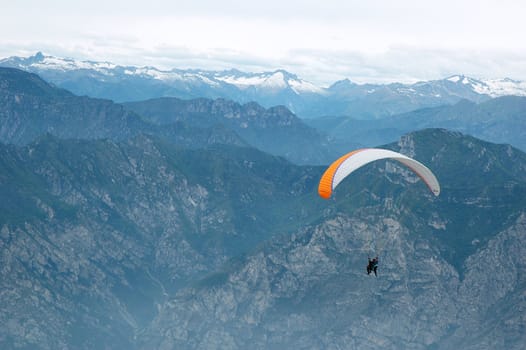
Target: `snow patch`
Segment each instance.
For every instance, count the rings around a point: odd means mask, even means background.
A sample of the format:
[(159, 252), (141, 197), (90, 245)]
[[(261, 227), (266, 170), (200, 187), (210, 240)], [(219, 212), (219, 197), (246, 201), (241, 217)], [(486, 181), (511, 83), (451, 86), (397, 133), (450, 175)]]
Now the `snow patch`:
[(244, 75), (236, 74), (231, 74), (223, 76), (215, 76), (216, 79), (235, 86), (243, 90), (253, 87), (271, 90), (281, 90), (291, 88), (294, 92), (298, 94), (307, 92), (312, 93), (323, 93), (323, 89), (313, 84), (297, 79), (292, 79), (288, 77), (281, 71), (277, 71), (272, 73), (248, 74)]
[(517, 81), (510, 79), (492, 79), (484, 81), (485, 85), (477, 88), (474, 90), (478, 93), (482, 93), (490, 95), (492, 97), (496, 97), (509, 95), (522, 96), (526, 96), (526, 82), (522, 81)]
[(77, 60), (63, 58), (59, 58), (51, 56), (44, 56), (40, 61), (32, 63), (30, 66), (46, 70), (57, 70), (68, 71), (84, 69), (89, 70), (94, 70), (104, 74), (109, 74), (109, 70), (115, 69), (117, 66), (114, 64), (107, 62), (75, 61)]
[(266, 79), (264, 76), (226, 76), (222, 77), (220, 76), (215, 78), (219, 80), (229, 84), (234, 85), (241, 89), (246, 89), (252, 86), (256, 86), (263, 85)]
[(315, 93), (320, 94), (324, 93), (325, 90), (311, 83), (301, 80), (289, 80), (289, 84), (293, 90), (297, 93)]

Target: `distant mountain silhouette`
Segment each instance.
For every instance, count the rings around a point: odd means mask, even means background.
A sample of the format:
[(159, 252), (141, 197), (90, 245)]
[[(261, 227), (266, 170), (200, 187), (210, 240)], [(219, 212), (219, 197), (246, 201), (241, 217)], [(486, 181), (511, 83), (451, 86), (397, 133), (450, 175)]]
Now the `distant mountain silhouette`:
[(267, 108), (278, 105), (283, 105), (301, 118), (308, 118), (326, 116), (347, 116), (359, 119), (375, 119), (406, 112), (421, 108), (454, 104), (463, 99), (478, 102), (505, 95), (526, 95), (526, 83), (509, 79), (479, 80), (461, 75), (452, 76), (444, 79), (407, 84), (396, 83), (388, 84), (357, 84), (347, 80), (337, 81), (328, 88), (319, 87), (283, 70), (259, 73), (248, 73), (237, 70), (215, 71), (174, 69), (165, 71), (150, 67), (119, 66), (108, 62), (79, 61), (49, 56), (39, 53), (31, 57), (12, 57), (0, 60), (0, 66), (18, 68), (41, 75), (44, 79), (80, 95), (111, 99), (118, 102), (137, 101), (162, 97), (228, 99), (242, 104), (254, 101)]
[(368, 146), (374, 146), (394, 141), (407, 132), (427, 128), (445, 128), (458, 131), (475, 136), (482, 139), (498, 143), (507, 143), (526, 151), (526, 97), (516, 96), (505, 96), (486, 101), (479, 104), (465, 100), (453, 105), (422, 109), (377, 120), (358, 120), (346, 117), (329, 117), (306, 120), (307, 124), (337, 139), (343, 140), (352, 139), (361, 144)]

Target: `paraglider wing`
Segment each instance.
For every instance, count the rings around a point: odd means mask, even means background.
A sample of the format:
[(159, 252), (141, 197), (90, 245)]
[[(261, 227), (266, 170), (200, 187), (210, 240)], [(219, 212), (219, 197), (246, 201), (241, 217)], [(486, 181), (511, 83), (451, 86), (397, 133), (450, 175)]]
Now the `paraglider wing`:
[(397, 160), (409, 168), (421, 178), (426, 184), (434, 195), (438, 196), (440, 192), (440, 186), (434, 174), (425, 166), (421, 163), (411, 158), (399, 153), (389, 150), (373, 148), (359, 149), (351, 152), (339, 158), (329, 166), (323, 175), (320, 181), (318, 191), (320, 196), (326, 199), (330, 198), (332, 192), (336, 187), (344, 178), (357, 169), (371, 162), (378, 160), (387, 158)]

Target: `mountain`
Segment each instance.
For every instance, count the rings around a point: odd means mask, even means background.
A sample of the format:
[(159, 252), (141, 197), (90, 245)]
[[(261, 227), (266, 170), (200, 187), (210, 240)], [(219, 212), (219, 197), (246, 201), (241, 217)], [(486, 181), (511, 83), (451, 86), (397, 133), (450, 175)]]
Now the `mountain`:
[[(412, 174), (389, 162), (379, 162), (363, 170), (341, 188), (333, 199), (325, 205), (322, 218), (303, 227), (294, 234), (275, 238), (257, 250), (192, 287), (180, 291), (165, 303), (141, 339), (141, 349), (193, 349), (197, 348), (260, 349), (330, 349), (334, 348), (369, 349), (448, 349), (460, 347), (470, 349), (522, 349), (526, 340), (524, 329), (526, 250), (526, 154), (509, 146), (491, 144), (457, 133), (433, 129), (406, 135), (399, 142), (386, 146), (413, 156), (429, 165), (438, 176), (444, 190), (436, 200)], [(367, 254), (380, 254), (379, 278), (367, 276), (365, 270)]]
[(231, 101), (202, 99), (186, 101), (175, 99), (161, 99), (130, 103), (125, 107), (109, 100), (92, 98), (84, 96), (80, 97), (46, 82), (34, 74), (11, 68), (0, 68), (0, 142), (24, 145), (47, 133), (63, 138), (97, 139), (106, 138), (119, 141), (141, 134), (155, 135), (176, 144), (187, 147), (206, 147), (211, 144), (251, 145), (267, 152), (285, 157), (295, 162), (303, 164), (324, 164), (339, 153), (340, 146), (333, 144), (327, 137), (310, 127), (285, 108), (280, 106), (266, 109), (255, 103), (241, 105)]
[[(241, 103), (256, 101), (268, 107), (281, 104), (291, 107), (296, 104), (301, 104), (304, 96), (323, 94), (323, 89), (300, 79), (294, 75), (282, 70), (258, 74), (246, 73), (236, 70), (220, 71), (184, 70), (174, 69), (165, 71), (150, 67), (119, 66), (108, 62), (79, 61), (37, 54), (29, 58), (13, 57), (0, 60), (0, 66), (15, 68), (35, 73), (47, 80), (78, 95), (112, 99), (118, 102), (143, 100), (160, 97), (169, 96), (187, 99), (194, 98), (222, 98), (235, 100)], [(291, 101), (287, 103), (274, 103), (278, 101)]]
[(445, 128), (468, 134), (496, 143), (509, 143), (516, 147), (526, 151), (526, 97), (518, 96), (503, 96), (479, 103), (463, 100), (453, 105), (422, 109), (377, 120), (360, 120), (344, 117), (330, 117), (305, 120), (307, 124), (321, 131), (338, 140), (352, 139), (356, 142), (368, 146), (372, 146), (393, 141), (410, 131), (428, 128)]
[[(204, 149), (186, 149), (151, 136), (140, 135), (126, 140), (61, 140), (49, 134), (26, 146), (0, 145), (0, 292), (0, 348), (67, 349), (193, 349), (197, 348), (260, 349), (320, 348), (447, 349), (461, 346), (468, 349), (521, 349), (525, 343), (524, 294), (526, 263), (526, 154), (510, 146), (492, 144), (458, 133), (435, 128), (412, 133), (385, 147), (402, 152), (430, 166), (442, 185), (442, 194), (435, 198), (412, 172), (390, 161), (380, 161), (365, 167), (341, 183), (330, 202), (320, 199), (315, 192), (324, 167), (299, 166), (250, 148), (221, 144)], [(380, 253), (379, 278), (365, 275), (367, 254)]]
[(2, 295), (0, 303), (0, 348), (5, 349), (23, 348), (42, 349), (72, 348), (79, 349), (134, 349), (141, 331), (157, 313), (157, 307), (170, 295), (214, 270), (229, 259), (244, 254), (273, 235), (293, 231), (317, 212), (315, 205), (307, 205), (315, 195), (311, 190), (320, 173), (318, 169), (296, 166), (281, 158), (268, 155), (254, 149), (223, 145), (204, 150), (184, 149), (148, 136), (141, 136), (118, 143), (108, 140), (61, 140), (49, 135), (24, 147), (0, 145), (0, 263), (0, 288)]
[(347, 80), (338, 81), (327, 88), (314, 85), (289, 72), (282, 70), (259, 73), (249, 73), (236, 70), (217, 71), (172, 69), (162, 70), (152, 67), (121, 66), (106, 62), (81, 61), (44, 55), (40, 52), (30, 57), (11, 57), (0, 60), (0, 66), (16, 68), (36, 73), (48, 81), (79, 95), (111, 99), (118, 102), (143, 100), (162, 97), (228, 99), (242, 104), (254, 101), (267, 108), (278, 105), (283, 105), (302, 118), (345, 115), (360, 119), (373, 119), (411, 111), (415, 109), (456, 103), (462, 99), (478, 102), (505, 95), (526, 95), (526, 83), (509, 79), (478, 80), (460, 75), (452, 76), (446, 79), (410, 84), (357, 84)]
[(280, 155), (299, 164), (325, 164), (342, 152), (341, 147), (333, 142), (323, 134), (308, 126), (304, 122), (283, 106), (277, 106), (266, 109), (254, 102), (241, 105), (233, 101), (220, 99), (213, 100), (205, 99), (182, 100), (175, 98), (162, 98), (144, 101), (125, 103), (125, 107), (144, 117), (148, 121), (158, 125), (167, 125), (179, 122), (195, 127), (212, 127), (220, 124), (239, 135), (251, 145), (272, 154)]
[(123, 107), (108, 100), (94, 99), (86, 97), (78, 97), (67, 91), (48, 84), (35, 74), (30, 74), (16, 69), (0, 68), (0, 129), (0, 141), (18, 144), (28, 143), (44, 133), (49, 132), (61, 137), (72, 138), (110, 138), (123, 139), (131, 136), (139, 130), (147, 130), (146, 124), (136, 115), (125, 111)]
[(365, 120), (376, 119), (422, 108), (453, 104), (463, 99), (475, 102), (481, 102), (489, 99), (492, 91), (484, 82), (462, 76), (454, 76), (446, 79), (410, 84), (403, 84), (397, 83), (382, 85), (374, 85), (370, 84), (358, 85), (347, 80), (336, 83), (330, 87), (329, 109), (325, 111), (325, 116), (343, 115)]
[(5, 68), (0, 68), (0, 142), (22, 145), (33, 141), (44, 134), (48, 133), (64, 138), (96, 139), (107, 138), (118, 140), (123, 140), (141, 134), (150, 134), (167, 139), (176, 144), (188, 147), (203, 147), (210, 144), (220, 143), (242, 145), (247, 145), (239, 136), (224, 128), (216, 126), (207, 128), (190, 127), (181, 123), (172, 124), (161, 128), (145, 121), (137, 114), (127, 111), (123, 106), (108, 100), (77, 96), (67, 91), (56, 87), (42, 80), (39, 76), (15, 69)]

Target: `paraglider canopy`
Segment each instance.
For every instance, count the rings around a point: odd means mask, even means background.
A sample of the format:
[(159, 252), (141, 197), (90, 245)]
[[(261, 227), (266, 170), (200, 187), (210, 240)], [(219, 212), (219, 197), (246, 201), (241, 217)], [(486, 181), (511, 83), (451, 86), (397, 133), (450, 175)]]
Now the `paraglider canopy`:
[(415, 160), (400, 153), (389, 150), (376, 148), (367, 148), (353, 151), (341, 157), (332, 163), (327, 169), (320, 180), (319, 185), (318, 192), (321, 197), (325, 199), (329, 199), (337, 185), (347, 176), (357, 169), (365, 165), (374, 161), (387, 158), (396, 160), (409, 168), (421, 178), (435, 196), (440, 195), (440, 186), (434, 174), (423, 164)]

